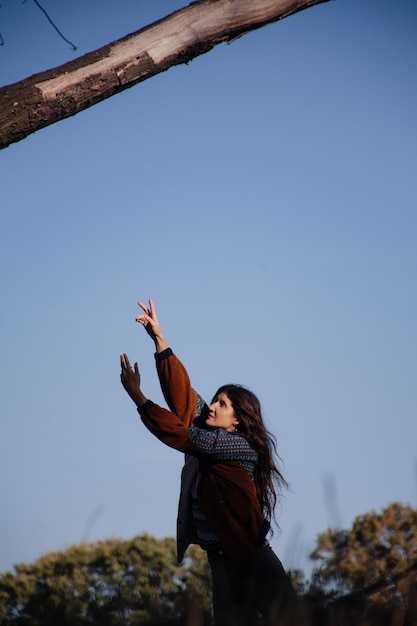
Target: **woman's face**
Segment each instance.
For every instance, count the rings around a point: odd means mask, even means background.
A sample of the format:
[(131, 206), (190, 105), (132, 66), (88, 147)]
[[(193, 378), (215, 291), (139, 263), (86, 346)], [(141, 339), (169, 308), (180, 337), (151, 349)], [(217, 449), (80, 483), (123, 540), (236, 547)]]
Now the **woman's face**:
[(238, 421), (234, 413), (234, 410), (231, 402), (225, 392), (221, 392), (209, 408), (209, 415), (206, 421), (206, 425), (217, 428), (222, 428), (230, 432), (235, 431)]

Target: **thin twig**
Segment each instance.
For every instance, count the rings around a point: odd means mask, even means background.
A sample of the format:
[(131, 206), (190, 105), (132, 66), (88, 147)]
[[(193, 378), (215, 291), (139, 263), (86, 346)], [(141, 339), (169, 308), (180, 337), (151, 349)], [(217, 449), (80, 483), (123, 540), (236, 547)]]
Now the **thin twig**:
[[(3, 46), (4, 44), (4, 40), (0, 32), (0, 46)], [(0, 9), (2, 6), (3, 5), (0, 5)]]
[[(59, 35), (65, 42), (69, 44), (73, 51), (76, 51), (77, 47), (70, 41), (66, 38), (53, 21), (50, 17), (46, 10), (42, 7), (38, 1), (39, 0), (33, 0), (37, 7), (42, 11), (49, 22)], [(26, 0), (23, 1), (26, 2)]]

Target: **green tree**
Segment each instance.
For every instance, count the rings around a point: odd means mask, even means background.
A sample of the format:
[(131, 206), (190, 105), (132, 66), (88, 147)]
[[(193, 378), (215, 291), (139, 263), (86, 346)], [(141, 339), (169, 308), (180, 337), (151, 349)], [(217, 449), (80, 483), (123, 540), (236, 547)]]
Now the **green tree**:
[(187, 613), (191, 606), (195, 614), (197, 603), (201, 614), (207, 613), (209, 604), (209, 580), (205, 555), (195, 546), (184, 566), (177, 565), (175, 542), (172, 538), (158, 540), (146, 534), (127, 541), (112, 539), (95, 543), (74, 545), (63, 552), (49, 553), (31, 564), (20, 564), (15, 567), (15, 573), (6, 573), (0, 577), (0, 626), (57, 626), (79, 626), (88, 625), (113, 626), (163, 623), (168, 620), (174, 623), (186, 623)]
[(335, 595), (352, 594), (360, 594), (365, 597), (367, 606), (381, 606), (391, 604), (407, 604), (411, 591), (416, 584), (417, 568), (417, 511), (409, 506), (393, 502), (380, 513), (372, 512), (356, 517), (350, 530), (329, 529), (317, 537), (317, 546), (311, 556), (312, 560), (321, 561), (320, 565), (314, 570), (312, 586), (324, 590), (333, 590)]

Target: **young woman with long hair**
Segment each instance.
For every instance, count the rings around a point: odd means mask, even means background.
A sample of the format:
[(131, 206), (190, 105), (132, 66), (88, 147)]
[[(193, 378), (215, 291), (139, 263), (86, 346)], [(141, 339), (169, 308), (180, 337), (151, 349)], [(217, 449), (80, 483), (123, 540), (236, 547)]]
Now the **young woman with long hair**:
[(209, 406), (192, 388), (187, 371), (169, 347), (161, 330), (152, 299), (147, 306), (139, 301), (143, 313), (136, 317), (136, 321), (143, 325), (155, 344), (156, 365), (162, 391), (169, 410), (155, 404), (143, 394), (137, 362), (132, 368), (126, 354), (121, 355), (121, 383), (136, 405), (144, 425), (163, 443), (184, 453), (185, 461), (181, 476), (181, 487), (177, 526), (177, 540), (178, 558), (181, 563), (188, 545), (196, 543), (206, 550), (212, 574), (214, 626), (254, 626), (260, 614), (266, 626), (286, 625), (292, 623), (293, 595), (292, 587), (280, 561), (270, 547), (267, 538), (277, 499), (281, 491), (287, 484), (278, 468), (276, 442), (265, 426), (258, 398), (249, 390), (239, 385), (227, 384), (218, 388)]

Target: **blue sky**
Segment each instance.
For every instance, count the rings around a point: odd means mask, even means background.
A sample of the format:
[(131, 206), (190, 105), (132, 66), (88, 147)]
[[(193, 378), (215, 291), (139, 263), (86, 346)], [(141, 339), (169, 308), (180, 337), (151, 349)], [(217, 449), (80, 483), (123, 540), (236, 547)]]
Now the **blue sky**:
[[(153, 345), (134, 321), (138, 300), (153, 297), (169, 343), (188, 368), (194, 387), (207, 399), (222, 382), (247, 384), (260, 397), (267, 423), (277, 437), (290, 489), (278, 510), (281, 529), (271, 542), (287, 567), (306, 567), (317, 534), (333, 524), (349, 527), (355, 516), (397, 501), (417, 506), (416, 326), (417, 4), (411, 0), (335, 0), (302, 12), (166, 72), (65, 121), (57, 123), (0, 152), (1, 354), (0, 515), (0, 571), (78, 542), (148, 533), (161, 537), (174, 534), (182, 455), (161, 445), (144, 429), (119, 382), (119, 353), (124, 351), (141, 364), (145, 394), (162, 403), (153, 364)], [(42, 2), (66, 37), (79, 46), (75, 55), (31, 1), (4, 0), (0, 9), (0, 83), (4, 85), (64, 62), (136, 30), (183, 5), (173, 1)]]

